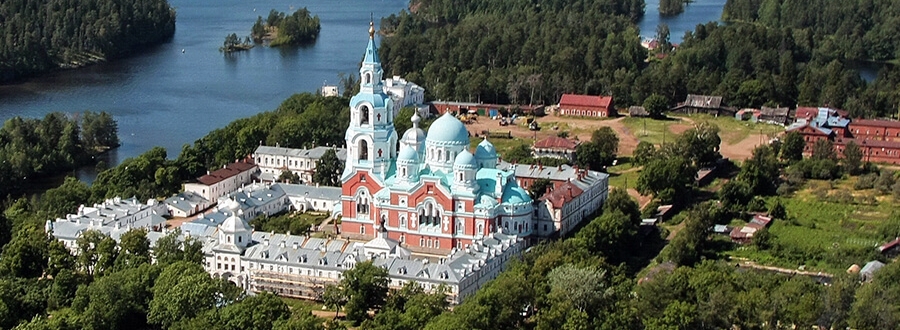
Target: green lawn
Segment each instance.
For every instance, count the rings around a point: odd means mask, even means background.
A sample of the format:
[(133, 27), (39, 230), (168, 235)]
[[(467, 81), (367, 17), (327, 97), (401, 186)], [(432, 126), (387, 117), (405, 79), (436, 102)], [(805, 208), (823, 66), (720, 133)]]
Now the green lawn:
[(715, 117), (704, 114), (695, 114), (687, 117), (696, 122), (706, 121), (716, 124), (720, 129), (720, 136), (723, 142), (729, 144), (735, 144), (743, 140), (750, 134), (764, 134), (771, 137), (779, 133), (784, 132), (785, 128), (782, 126), (763, 123), (754, 123), (747, 121), (741, 121), (737, 120), (732, 117)]
[[(498, 155), (502, 155), (517, 146), (521, 145), (525, 145), (530, 148), (534, 141), (533, 139), (521, 138), (517, 138), (515, 137), (510, 139), (492, 138), (488, 140), (494, 145), (494, 146), (497, 151)], [(471, 137), (470, 140), (470, 146), (472, 149), (476, 148), (478, 144), (482, 142), (483, 138), (479, 137)]]
[(634, 188), (641, 171), (635, 168), (634, 164), (626, 160), (620, 159), (620, 163), (615, 166), (608, 167), (607, 170), (610, 175), (609, 186), (620, 188)]
[(690, 121), (696, 122), (710, 122), (720, 127), (720, 136), (724, 144), (735, 144), (743, 140), (751, 134), (765, 134), (771, 136), (784, 131), (784, 127), (775, 125), (745, 121), (739, 121), (731, 117), (716, 117), (705, 114), (679, 115), (670, 115), (668, 119), (662, 120), (626, 117), (623, 122), (632, 134), (640, 140), (650, 142), (658, 145), (666, 141), (672, 141), (676, 135), (669, 127), (673, 125), (691, 125)]
[(628, 129), (630, 133), (640, 140), (649, 142), (658, 145), (662, 144), (667, 141), (669, 142), (673, 141), (676, 135), (671, 131), (669, 127), (674, 124), (690, 124), (677, 118), (672, 118), (664, 120), (660, 120), (645, 118), (627, 117), (621, 121)]

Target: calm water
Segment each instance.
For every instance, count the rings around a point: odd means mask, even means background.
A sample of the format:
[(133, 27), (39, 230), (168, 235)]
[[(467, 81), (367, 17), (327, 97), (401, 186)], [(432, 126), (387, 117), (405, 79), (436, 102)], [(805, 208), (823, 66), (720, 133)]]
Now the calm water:
[[(169, 0), (177, 11), (176, 34), (170, 42), (147, 50), (130, 58), (80, 69), (54, 73), (17, 84), (0, 86), (0, 121), (14, 116), (41, 117), (52, 111), (75, 113), (87, 110), (110, 112), (117, 118), (122, 146), (105, 157), (111, 167), (126, 158), (136, 156), (155, 146), (164, 146), (172, 158), (177, 157), (184, 143), (191, 143), (213, 129), (222, 127), (233, 120), (276, 108), (281, 101), (297, 92), (313, 92), (326, 82), (337, 83), (339, 73), (356, 73), (365, 49), (370, 12), (378, 19), (406, 8), (408, 0), (332, 0), (302, 1), (248, 0)], [(218, 51), (227, 34), (247, 35), (258, 15), (265, 17), (271, 9), (288, 12), (304, 6), (321, 18), (322, 30), (318, 41), (312, 46), (281, 49), (258, 47), (226, 56)], [(698, 0), (688, 5), (684, 13), (676, 17), (662, 18), (657, 14), (658, 0), (647, 0), (645, 18), (639, 23), (643, 36), (654, 36), (657, 23), (664, 22), (670, 26), (672, 42), (679, 42), (684, 33), (699, 23), (719, 20), (725, 0)], [(93, 181), (93, 166), (76, 172), (84, 181)]]
[[(172, 41), (150, 49), (130, 58), (79, 69), (50, 74), (20, 84), (0, 86), (0, 122), (14, 116), (41, 117), (52, 111), (75, 113), (88, 109), (113, 113), (118, 122), (122, 146), (109, 156), (108, 164), (114, 165), (126, 158), (138, 155), (154, 146), (164, 146), (171, 158), (177, 157), (183, 144), (191, 143), (213, 129), (222, 127), (233, 120), (276, 108), (279, 103), (294, 93), (315, 91), (326, 81), (337, 84), (339, 72), (356, 73), (367, 43), (370, 12), (378, 19), (406, 8), (408, 0), (329, 0), (307, 1), (241, 0), (170, 0), (170, 4), (177, 9), (176, 33)], [(228, 33), (236, 33), (242, 37), (248, 34), (258, 15), (266, 17), (270, 9), (288, 12), (304, 6), (320, 17), (322, 28), (318, 41), (312, 46), (284, 49), (260, 47), (226, 56), (218, 51)], [(90, 181), (91, 168), (78, 176)]]
[(686, 31), (693, 31), (697, 24), (704, 24), (710, 21), (715, 21), (720, 22), (723, 9), (726, 0), (695, 0), (691, 3), (685, 5), (685, 9), (683, 13), (677, 16), (665, 17), (661, 17), (658, 10), (659, 0), (645, 0), (645, 15), (638, 24), (643, 38), (653, 38), (656, 34), (656, 29), (659, 24), (664, 23), (668, 25), (670, 30), (670, 41), (677, 44), (681, 42)]

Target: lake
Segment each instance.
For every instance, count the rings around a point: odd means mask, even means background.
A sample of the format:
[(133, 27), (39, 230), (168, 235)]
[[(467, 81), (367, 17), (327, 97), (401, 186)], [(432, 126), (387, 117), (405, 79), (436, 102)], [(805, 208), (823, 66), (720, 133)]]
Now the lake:
[[(264, 0), (170, 0), (170, 4), (177, 9), (176, 33), (171, 41), (145, 50), (131, 57), (75, 70), (56, 72), (16, 84), (0, 86), (0, 121), (14, 116), (41, 117), (52, 111), (76, 113), (86, 110), (111, 112), (118, 122), (121, 147), (104, 156), (111, 167), (126, 158), (136, 156), (155, 146), (166, 147), (170, 158), (177, 157), (183, 144), (191, 143), (213, 129), (223, 127), (233, 120), (276, 108), (280, 102), (295, 93), (316, 91), (326, 82), (336, 85), (339, 73), (356, 73), (366, 45), (370, 13), (377, 19), (407, 8), (407, 0), (338, 0), (297, 2)], [(227, 34), (236, 33), (242, 38), (248, 34), (258, 15), (265, 18), (271, 9), (288, 12), (304, 6), (321, 19), (321, 33), (315, 44), (303, 47), (277, 48), (256, 47), (248, 51), (225, 55), (218, 50)], [(699, 23), (719, 19), (725, 0), (699, 0), (687, 5), (683, 14), (662, 19), (657, 12), (658, 0), (648, 0), (646, 8), (647, 13), (639, 25), (644, 36), (652, 36), (659, 21), (669, 24), (673, 42), (680, 42), (682, 34)], [(76, 171), (78, 177), (90, 183), (96, 174), (92, 166)]]
[[(53, 73), (16, 84), (0, 86), (0, 120), (4, 121), (14, 116), (41, 117), (52, 111), (75, 113), (87, 110), (111, 112), (118, 122), (121, 147), (107, 156), (109, 164), (114, 165), (126, 158), (136, 156), (155, 146), (165, 146), (171, 159), (177, 156), (184, 143), (191, 143), (213, 129), (223, 127), (233, 120), (276, 108), (285, 99), (295, 93), (316, 91), (326, 82), (336, 85), (339, 73), (356, 73), (367, 43), (370, 13), (377, 19), (407, 8), (407, 0), (330, 0), (326, 1), (216, 0), (170, 0), (170, 4), (177, 9), (176, 33), (170, 42), (146, 50), (132, 57), (79, 69)], [(255, 47), (251, 50), (225, 55), (219, 51), (227, 34), (236, 33), (242, 38), (248, 34), (258, 15), (266, 17), (271, 9), (290, 12), (304, 6), (320, 17), (322, 29), (316, 44), (304, 47), (277, 48)], [(92, 182), (92, 167), (79, 172), (79, 177)]]
[(656, 34), (656, 29), (659, 24), (664, 23), (668, 25), (670, 30), (670, 41), (677, 44), (681, 42), (686, 31), (693, 31), (697, 24), (704, 24), (711, 21), (721, 22), (721, 16), (726, 0), (697, 0), (685, 5), (684, 12), (676, 16), (662, 17), (658, 12), (659, 0), (645, 0), (645, 15), (638, 24), (643, 38), (653, 38)]

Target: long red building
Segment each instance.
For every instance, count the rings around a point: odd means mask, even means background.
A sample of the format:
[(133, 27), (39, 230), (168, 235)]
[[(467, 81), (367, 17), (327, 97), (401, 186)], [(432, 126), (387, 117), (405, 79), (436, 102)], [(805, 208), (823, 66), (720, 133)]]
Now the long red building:
[(562, 116), (600, 117), (616, 117), (617, 113), (614, 107), (612, 96), (600, 96), (569, 94), (564, 94), (561, 98), (558, 107), (558, 113)]
[(805, 152), (810, 153), (816, 141), (826, 139), (833, 141), (839, 156), (851, 141), (857, 144), (863, 151), (863, 160), (869, 162), (896, 164), (900, 164), (900, 122), (888, 120), (858, 119), (854, 120), (849, 119), (845, 111), (826, 108), (816, 108), (802, 107), (797, 110), (797, 122), (787, 128), (787, 132), (794, 131), (801, 133), (806, 141)]

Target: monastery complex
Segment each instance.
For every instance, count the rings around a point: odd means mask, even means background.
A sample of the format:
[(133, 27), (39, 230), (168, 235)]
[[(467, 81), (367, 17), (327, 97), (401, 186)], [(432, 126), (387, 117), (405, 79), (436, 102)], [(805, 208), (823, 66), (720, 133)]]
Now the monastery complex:
[[(75, 250), (77, 238), (86, 230), (97, 230), (116, 238), (130, 228), (147, 228), (151, 246), (168, 231), (160, 225), (162, 215), (199, 216), (180, 226), (181, 239), (197, 239), (203, 243), (204, 267), (212, 276), (224, 278), (251, 293), (266, 291), (289, 297), (319, 299), (327, 284), (340, 282), (343, 272), (368, 259), (388, 271), (391, 288), (398, 288), (413, 280), (427, 290), (446, 287), (450, 302), (459, 303), (485, 283), (497, 276), (507, 263), (538, 241), (566, 234), (600, 210), (608, 195), (608, 175), (571, 166), (547, 167), (503, 163), (492, 143), (485, 138), (471, 151), (469, 131), (457, 118), (447, 112), (432, 123), (428, 132), (418, 127), (421, 119), (417, 113), (412, 116), (413, 127), (399, 135), (393, 124), (399, 106), (385, 90), (383, 72), (374, 40), (374, 30), (372, 26), (360, 72), (360, 92), (350, 99), (351, 118), (346, 131), (346, 148), (337, 150), (345, 165), (340, 188), (265, 182), (272, 182), (283, 169), (292, 171), (308, 182), (316, 159), (327, 147), (305, 150), (261, 146), (248, 160), (211, 173), (185, 191), (160, 203), (152, 201), (143, 206), (138, 201), (112, 201), (48, 223), (46, 230)], [(294, 234), (255, 231), (248, 223), (256, 216), (271, 215), (291, 210), (328, 212), (341, 219), (336, 236), (320, 238)], [(550, 192), (533, 201), (526, 188), (539, 178), (552, 181)]]

